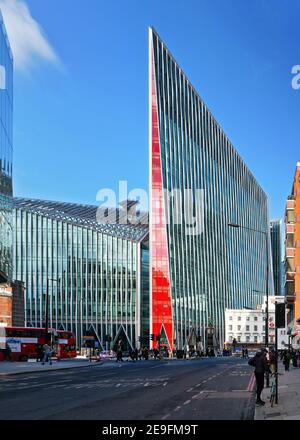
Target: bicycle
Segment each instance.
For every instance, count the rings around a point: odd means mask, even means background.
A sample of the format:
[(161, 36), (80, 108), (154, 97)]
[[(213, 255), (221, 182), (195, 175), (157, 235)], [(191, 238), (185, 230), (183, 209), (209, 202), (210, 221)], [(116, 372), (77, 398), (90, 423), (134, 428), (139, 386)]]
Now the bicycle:
[(282, 375), (282, 374), (277, 372), (272, 374), (272, 379), (270, 391), (270, 403), (272, 408), (273, 406), (275, 401), (276, 395), (276, 384), (278, 379), (278, 375)]

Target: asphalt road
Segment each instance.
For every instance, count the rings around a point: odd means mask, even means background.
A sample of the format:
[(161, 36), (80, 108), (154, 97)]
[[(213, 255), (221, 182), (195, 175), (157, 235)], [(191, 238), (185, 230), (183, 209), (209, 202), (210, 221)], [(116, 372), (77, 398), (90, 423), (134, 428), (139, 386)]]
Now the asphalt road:
[(117, 363), (109, 362), (96, 366), (69, 370), (0, 377), (0, 420), (163, 420), (252, 420), (254, 416), (254, 393), (246, 391), (253, 371), (244, 360), (232, 358), (213, 358), (215, 359), (146, 361)]

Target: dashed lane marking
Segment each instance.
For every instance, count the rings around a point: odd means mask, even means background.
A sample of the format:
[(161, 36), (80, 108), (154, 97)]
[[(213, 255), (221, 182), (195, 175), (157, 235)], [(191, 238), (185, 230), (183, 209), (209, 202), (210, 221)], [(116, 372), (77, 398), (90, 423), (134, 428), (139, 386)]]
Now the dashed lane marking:
[(183, 403), (183, 405), (187, 405), (187, 404), (191, 403), (191, 400), (187, 400), (187, 401)]
[(166, 414), (168, 415), (163, 416), (161, 420), (163, 420), (167, 419), (170, 415), (171, 414)]

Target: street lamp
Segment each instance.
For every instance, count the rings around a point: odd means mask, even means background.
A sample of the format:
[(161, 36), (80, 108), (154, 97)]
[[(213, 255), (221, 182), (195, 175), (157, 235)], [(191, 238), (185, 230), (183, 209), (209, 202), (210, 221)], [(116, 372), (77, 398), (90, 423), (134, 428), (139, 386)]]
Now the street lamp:
[(266, 250), (266, 299), (266, 306), (265, 327), (265, 344), (266, 348), (268, 348), (269, 342), (268, 325), (269, 319), (269, 256), (268, 237), (268, 233), (264, 231), (254, 229), (239, 225), (240, 224), (232, 223), (228, 223), (228, 226), (234, 228), (239, 228), (262, 234), (264, 234), (265, 238)]

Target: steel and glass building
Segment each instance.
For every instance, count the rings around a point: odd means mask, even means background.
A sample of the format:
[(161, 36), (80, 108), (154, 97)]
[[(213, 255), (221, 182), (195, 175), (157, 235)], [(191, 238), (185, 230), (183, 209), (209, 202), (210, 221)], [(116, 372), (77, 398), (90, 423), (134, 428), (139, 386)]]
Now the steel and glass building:
[(144, 221), (147, 214), (140, 213), (140, 221), (133, 225), (129, 222), (123, 225), (119, 220), (121, 211), (117, 210), (117, 217), (113, 221), (108, 217), (112, 214), (104, 212), (102, 218), (106, 217), (106, 221), (100, 224), (96, 218), (100, 208), (94, 206), (26, 199), (15, 198), (13, 209), (14, 238), (13, 245), (14, 278), (24, 282), (26, 289), (26, 326), (44, 327), (47, 290), (49, 295), (49, 327), (74, 331), (79, 346), (82, 341), (82, 337), (91, 331), (99, 341), (103, 348), (113, 347), (118, 339), (122, 339), (126, 347), (135, 346), (141, 337), (149, 336), (149, 265), (148, 220)]
[(1, 12), (0, 13), (0, 123), (0, 217), (0, 283), (11, 281), (12, 277), (12, 197), (13, 193), (12, 176), (13, 144), (13, 58)]
[[(270, 240), (267, 196), (233, 146), (230, 141), (155, 30), (151, 28), (149, 32), (149, 81), (150, 87), (149, 100), (150, 204), (150, 332), (171, 347), (181, 348), (196, 338), (201, 339), (205, 346), (208, 328), (212, 329), (222, 347), (225, 336), (225, 309), (255, 308), (261, 302), (266, 289), (267, 257), (270, 247)], [(269, 294), (274, 293), (271, 265), (269, 260)], [(231, 222), (256, 231), (228, 227)]]
[(282, 273), (281, 275), (282, 267), (282, 254), (281, 250), (282, 244), (281, 220), (272, 220), (270, 223), (271, 250), (273, 270), (274, 288), (276, 295), (282, 295)]

